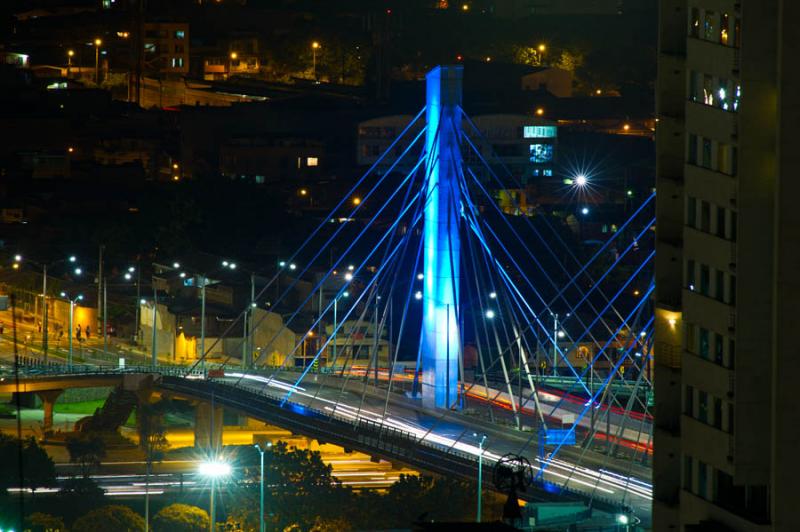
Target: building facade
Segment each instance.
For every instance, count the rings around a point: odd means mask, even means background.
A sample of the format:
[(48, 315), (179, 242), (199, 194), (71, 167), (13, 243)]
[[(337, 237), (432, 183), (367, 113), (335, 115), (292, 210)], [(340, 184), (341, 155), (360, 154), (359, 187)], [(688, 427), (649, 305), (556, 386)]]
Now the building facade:
[(158, 72), (164, 74), (187, 74), (189, 70), (189, 58), (190, 54), (189, 37), (189, 24), (177, 22), (151, 22), (144, 25), (145, 36), (144, 40), (145, 68), (148, 72)]
[(791, 406), (793, 386), (800, 360), (792, 341), (798, 321), (793, 303), (800, 300), (797, 272), (800, 260), (800, 211), (793, 206), (800, 188), (795, 172), (800, 158), (795, 127), (800, 121), (800, 108), (796, 102), (800, 81), (795, 58), (799, 47), (793, 34), (798, 27), (800, 4), (790, 0), (660, 0), (657, 97), (657, 215), (654, 478), (654, 524), (656, 530), (799, 530), (800, 518), (794, 499), (800, 414)]

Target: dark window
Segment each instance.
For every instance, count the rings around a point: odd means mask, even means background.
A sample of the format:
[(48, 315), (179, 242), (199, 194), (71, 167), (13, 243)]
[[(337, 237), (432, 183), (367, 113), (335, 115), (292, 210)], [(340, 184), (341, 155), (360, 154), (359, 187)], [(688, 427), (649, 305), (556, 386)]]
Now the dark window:
[(735, 367), (735, 339), (729, 339), (728, 346), (728, 367), (732, 369)]
[(706, 265), (700, 265), (700, 293), (705, 296), (709, 296), (710, 274), (710, 268)]
[(737, 48), (739, 48), (741, 43), (741, 19), (737, 17), (734, 23), (734, 32), (733, 45)]
[(725, 238), (725, 209), (718, 206), (716, 209), (717, 219), (716, 235), (722, 238)]
[(730, 288), (729, 299), (729, 304), (734, 305), (736, 304), (736, 277), (731, 274), (729, 284)]
[(734, 146), (731, 151), (731, 175), (736, 176), (738, 172), (738, 149)]
[(714, 359), (715, 363), (723, 366), (724, 348), (724, 343), (723, 336), (715, 332)]
[(737, 238), (737, 213), (735, 212), (731, 212), (731, 226), (730, 237), (731, 241), (736, 242)]
[(685, 391), (685, 408), (684, 410), (685, 414), (691, 417), (694, 417), (694, 388), (691, 386), (686, 386)]
[(703, 462), (698, 460), (698, 486), (697, 495), (703, 498), (707, 498), (707, 472), (708, 466)]
[(687, 269), (686, 274), (687, 284), (686, 286), (691, 290), (695, 290), (695, 270), (696, 268), (695, 261), (690, 258), (687, 262)]
[(716, 428), (721, 430), (722, 426), (722, 403), (721, 399), (714, 397), (713, 400), (713, 406), (714, 410), (713, 417), (713, 426)]
[(696, 228), (696, 220), (697, 210), (696, 206), (697, 202), (695, 197), (688, 197), (687, 206), (687, 225), (693, 228)]
[(689, 455), (684, 455), (684, 468), (683, 483), (684, 489), (690, 492), (692, 491), (692, 480), (693, 472), (692, 463), (692, 459)]
[(724, 272), (717, 270), (715, 272), (715, 298), (720, 301), (724, 301)]
[(701, 164), (704, 168), (711, 169), (712, 143), (711, 139), (703, 138), (702, 141), (703, 145), (702, 154), (702, 160)]
[(688, 156), (687, 156), (689, 164), (697, 165), (698, 161), (698, 137), (694, 134), (690, 134), (688, 138)]
[(697, 419), (704, 423), (708, 423), (708, 393), (704, 391), (700, 390), (698, 393), (698, 412)]
[(701, 200), (701, 218), (700, 229), (705, 232), (710, 232), (710, 204), (706, 201)]
[(709, 339), (710, 335), (708, 329), (700, 328), (699, 331), (699, 355), (703, 358), (708, 359), (710, 350)]

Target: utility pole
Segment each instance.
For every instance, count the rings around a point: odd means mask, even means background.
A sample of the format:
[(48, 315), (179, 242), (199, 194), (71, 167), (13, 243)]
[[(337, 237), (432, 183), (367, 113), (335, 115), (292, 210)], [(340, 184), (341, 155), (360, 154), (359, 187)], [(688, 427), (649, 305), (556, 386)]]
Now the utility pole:
[(558, 314), (553, 314), (554, 319), (553, 338), (553, 360), (552, 375), (557, 377), (557, 361), (558, 347), (557, 343), (558, 335)]
[(158, 365), (157, 352), (157, 333), (156, 329), (157, 313), (157, 289), (154, 285), (153, 290), (153, 304), (152, 327), (152, 364), (154, 368)]
[(200, 279), (201, 283), (201, 333), (200, 344), (201, 370), (205, 371), (205, 328), (206, 288), (207, 280), (205, 275), (203, 274)]
[(103, 278), (103, 336), (104, 354), (108, 354), (108, 347), (107, 324), (107, 279)]
[(98, 315), (97, 323), (98, 329), (102, 324), (102, 320), (104, 319), (103, 310), (103, 301), (102, 296), (104, 271), (103, 270), (103, 258), (104, 246), (102, 243), (99, 247), (98, 270), (97, 285), (98, 283), (97, 292), (97, 317)]
[(43, 263), (43, 279), (42, 298), (43, 302), (42, 317), (42, 341), (43, 355), (45, 362), (47, 361), (48, 349), (48, 319), (47, 296), (47, 265)]

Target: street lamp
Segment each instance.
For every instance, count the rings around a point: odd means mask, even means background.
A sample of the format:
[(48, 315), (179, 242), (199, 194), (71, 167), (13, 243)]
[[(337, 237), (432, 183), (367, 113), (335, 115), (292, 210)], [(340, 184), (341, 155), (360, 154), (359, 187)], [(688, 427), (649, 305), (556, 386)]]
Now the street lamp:
[[(477, 501), (476, 522), (480, 523), (482, 519), (482, 474), (483, 452), (483, 447), (488, 435), (482, 434), (479, 441), (478, 470), (477, 493)], [(474, 433), (473, 436), (478, 437), (478, 433)]]
[(311, 45), (312, 50), (313, 64), (313, 74), (314, 80), (317, 80), (317, 72), (316, 65), (317, 63), (316, 58), (317, 50), (321, 48), (321, 44), (317, 41), (313, 41)]
[(341, 298), (348, 298), (350, 294), (348, 291), (343, 291), (341, 294), (334, 297), (333, 314), (333, 360), (336, 361), (337, 359), (337, 320), (338, 300)]
[(140, 331), (140, 307), (139, 303), (141, 299), (140, 288), (141, 282), (141, 269), (138, 267), (130, 266), (124, 275), (125, 280), (131, 281), (134, 277), (135, 274), (136, 295), (135, 318), (134, 343), (138, 344)]
[[(265, 532), (264, 511), (264, 496), (265, 492), (264, 487), (265, 472), (264, 465), (264, 461), (265, 449), (259, 444), (255, 444), (254, 446), (260, 454), (260, 492), (259, 531), (261, 532)], [(272, 442), (265, 442), (264, 446), (267, 448), (272, 448)]]
[(232, 72), (233, 66), (233, 61), (236, 61), (238, 58), (238, 53), (234, 51), (229, 54), (230, 61), (229, 62), (228, 77), (230, 77)]
[(230, 464), (218, 460), (202, 462), (198, 469), (198, 473), (203, 476), (208, 477), (211, 481), (210, 504), (210, 515), (209, 532), (215, 532), (215, 493), (217, 480), (229, 476), (232, 470)]
[(72, 58), (73, 58), (75, 53), (74, 50), (71, 49), (67, 51), (68, 64), (67, 67), (67, 77), (69, 78), (71, 74)]
[(73, 363), (73, 330), (74, 308), (76, 301), (80, 301), (83, 300), (83, 295), (79, 294), (74, 298), (70, 298), (67, 293), (62, 291), (60, 295), (68, 300), (70, 304), (69, 319), (69, 342), (68, 363), (68, 367), (71, 368)]
[(95, 53), (95, 82), (99, 87), (99, 54), (101, 44), (102, 46), (102, 41), (99, 37), (94, 39)]
[(583, 187), (587, 185), (588, 183), (588, 179), (586, 175), (584, 174), (580, 174), (576, 176), (574, 180), (574, 184), (578, 187)]

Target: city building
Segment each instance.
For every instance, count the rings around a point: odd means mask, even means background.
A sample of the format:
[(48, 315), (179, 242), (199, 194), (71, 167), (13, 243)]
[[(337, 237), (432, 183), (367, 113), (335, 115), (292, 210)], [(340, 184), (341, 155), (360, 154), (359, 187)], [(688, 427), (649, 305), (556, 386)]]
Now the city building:
[(793, 37), (800, 11), (799, 3), (779, 0), (661, 0), (657, 94), (657, 210), (654, 479), (654, 520), (656, 530), (800, 530), (800, 515), (795, 502), (800, 414), (793, 404), (799, 360), (795, 346), (797, 318), (800, 211), (795, 206), (800, 186), (795, 176), (798, 163), (796, 124), (800, 122), (800, 110), (795, 102), (800, 85)]
[(144, 25), (145, 39), (144, 37), (145, 69), (163, 74), (185, 74), (189, 72), (189, 57), (190, 53), (189, 36), (189, 24), (180, 22), (149, 22)]

